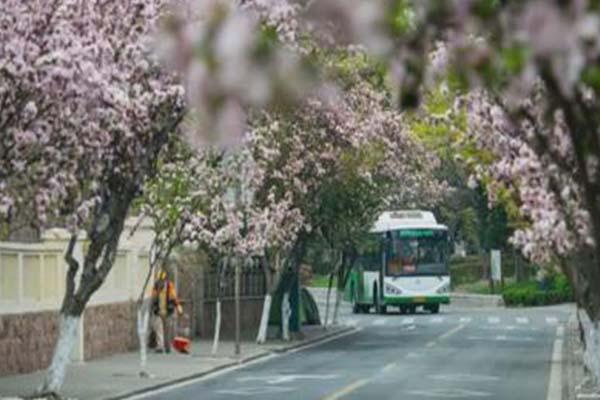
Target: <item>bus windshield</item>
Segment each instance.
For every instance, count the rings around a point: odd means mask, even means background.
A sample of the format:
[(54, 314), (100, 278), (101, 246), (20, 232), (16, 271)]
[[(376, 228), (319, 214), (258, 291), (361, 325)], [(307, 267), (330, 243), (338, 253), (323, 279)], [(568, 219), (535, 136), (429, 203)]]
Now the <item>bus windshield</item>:
[(447, 258), (447, 239), (446, 231), (442, 230), (422, 229), (408, 229), (390, 232), (391, 245), (388, 255), (386, 275), (391, 276), (414, 275), (448, 275)]

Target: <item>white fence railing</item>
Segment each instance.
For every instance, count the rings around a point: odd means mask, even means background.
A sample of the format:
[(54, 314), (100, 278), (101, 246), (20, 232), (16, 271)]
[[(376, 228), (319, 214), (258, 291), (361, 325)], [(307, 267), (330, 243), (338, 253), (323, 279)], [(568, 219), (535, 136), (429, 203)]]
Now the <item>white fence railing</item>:
[[(59, 309), (65, 289), (66, 264), (64, 256), (70, 236), (67, 231), (60, 229), (46, 231), (42, 242), (34, 243), (0, 242), (0, 314), (9, 314)], [(143, 223), (132, 237), (129, 233), (135, 221), (129, 220), (121, 240), (115, 264), (102, 286), (90, 301), (90, 305), (118, 302), (136, 298), (139, 294), (148, 270), (149, 256), (149, 247), (153, 236), (150, 223)], [(86, 247), (86, 242), (83, 238), (78, 241), (75, 250), (75, 257), (81, 261)]]

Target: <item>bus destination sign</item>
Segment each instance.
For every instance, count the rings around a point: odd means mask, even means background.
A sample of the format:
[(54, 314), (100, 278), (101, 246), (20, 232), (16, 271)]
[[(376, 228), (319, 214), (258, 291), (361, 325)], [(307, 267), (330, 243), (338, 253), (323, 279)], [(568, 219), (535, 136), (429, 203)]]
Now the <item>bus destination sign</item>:
[(403, 230), (399, 230), (399, 238), (430, 238), (435, 236), (435, 231), (431, 229), (407, 229)]

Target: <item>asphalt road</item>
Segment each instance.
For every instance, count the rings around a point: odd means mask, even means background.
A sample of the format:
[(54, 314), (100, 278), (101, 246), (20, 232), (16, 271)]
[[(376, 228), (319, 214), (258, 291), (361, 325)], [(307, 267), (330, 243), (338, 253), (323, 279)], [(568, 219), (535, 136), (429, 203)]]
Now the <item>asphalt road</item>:
[(194, 399), (213, 400), (236, 399), (285, 400), (390, 399), (416, 400), (431, 399), (462, 399), (547, 400), (553, 345), (568, 317), (568, 307), (553, 307), (522, 309), (456, 310), (449, 306), (436, 315), (425, 314), (407, 315), (343, 315), (344, 322), (358, 326), (359, 332), (300, 351), (275, 357), (207, 379), (173, 387), (143, 398), (152, 399)]

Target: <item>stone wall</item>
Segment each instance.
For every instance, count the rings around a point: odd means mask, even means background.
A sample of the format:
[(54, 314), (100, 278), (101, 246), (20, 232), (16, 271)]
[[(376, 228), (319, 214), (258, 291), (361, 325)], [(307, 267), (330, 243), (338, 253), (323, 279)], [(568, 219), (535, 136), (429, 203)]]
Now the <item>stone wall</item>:
[(37, 312), (20, 314), (0, 315), (0, 361), (0, 376), (25, 373), (44, 368), (50, 364), (53, 349), (58, 333), (58, 316), (56, 312)]
[[(50, 363), (57, 338), (59, 317), (57, 311), (47, 311), (17, 314), (0, 315), (0, 372), (0, 376), (27, 373), (46, 368)], [(136, 311), (134, 302), (125, 302), (88, 307), (85, 312), (83, 328), (84, 332), (84, 359), (89, 360), (136, 349), (138, 344), (136, 329)]]
[(136, 325), (136, 307), (135, 302), (123, 302), (119, 303), (107, 304), (89, 307), (85, 312), (84, 325), (84, 359), (88, 360), (137, 349), (138, 343)]

